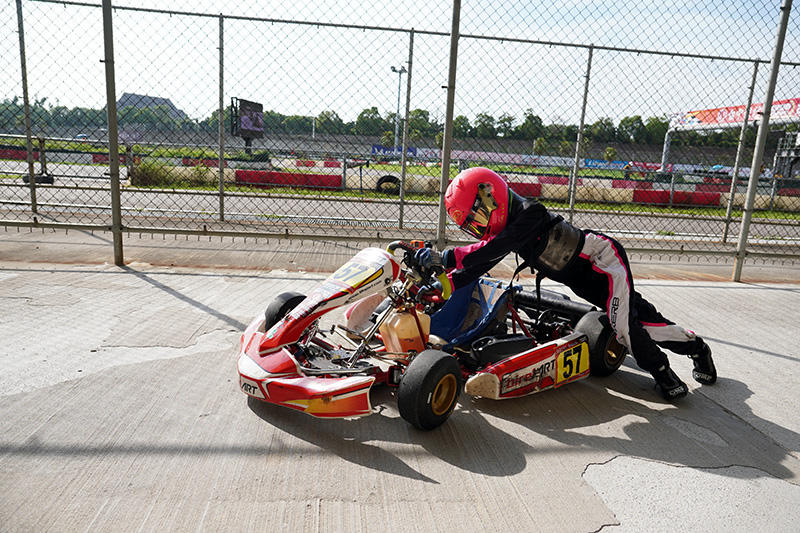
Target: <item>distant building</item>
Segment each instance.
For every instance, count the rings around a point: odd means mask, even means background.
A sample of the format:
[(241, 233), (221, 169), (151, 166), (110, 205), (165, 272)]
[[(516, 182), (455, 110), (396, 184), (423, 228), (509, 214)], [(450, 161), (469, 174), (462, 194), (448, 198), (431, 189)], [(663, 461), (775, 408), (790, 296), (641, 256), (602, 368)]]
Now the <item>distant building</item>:
[(130, 93), (124, 93), (117, 102), (117, 110), (127, 107), (132, 107), (136, 109), (143, 109), (162, 106), (167, 107), (170, 111), (170, 118), (177, 121), (187, 118), (186, 113), (179, 109), (172, 103), (170, 99)]

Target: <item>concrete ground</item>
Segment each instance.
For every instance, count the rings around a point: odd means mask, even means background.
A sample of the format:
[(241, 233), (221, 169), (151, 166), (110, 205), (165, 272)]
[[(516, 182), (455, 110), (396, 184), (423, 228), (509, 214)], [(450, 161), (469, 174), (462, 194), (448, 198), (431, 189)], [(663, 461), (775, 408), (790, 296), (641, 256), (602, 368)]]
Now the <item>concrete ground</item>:
[[(800, 286), (797, 264), (745, 265), (742, 283), (729, 283), (732, 263), (634, 261), (637, 289), (667, 316), (702, 335), (712, 347), (721, 378), (715, 386), (700, 386), (691, 379), (691, 361), (674, 355), (672, 366), (688, 383), (691, 394), (673, 405), (660, 399), (651, 379), (630, 360), (610, 378), (593, 378), (517, 400), (497, 402), (464, 396), (445, 426), (430, 432), (418, 432), (400, 418), (390, 389), (373, 390), (374, 415), (356, 420), (323, 420), (248, 399), (237, 387), (236, 358), (240, 332), (276, 293), (290, 289), (305, 292), (359, 248), (356, 244), (147, 237), (126, 239), (126, 267), (113, 266), (109, 234), (0, 228), (0, 463), (0, 531), (487, 531), (797, 531), (800, 515), (800, 353), (797, 347)], [(547, 280), (547, 289), (570, 292)], [(514, 266), (506, 264), (495, 273), (500, 276)]]

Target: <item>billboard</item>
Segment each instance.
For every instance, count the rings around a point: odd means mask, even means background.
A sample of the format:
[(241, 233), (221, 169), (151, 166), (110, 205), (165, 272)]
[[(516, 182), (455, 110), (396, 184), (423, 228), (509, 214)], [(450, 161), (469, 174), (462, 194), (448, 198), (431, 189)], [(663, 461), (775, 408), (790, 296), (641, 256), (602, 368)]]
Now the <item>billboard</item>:
[[(741, 105), (673, 114), (670, 118), (670, 128), (681, 127), (688, 129), (693, 127), (708, 126), (712, 127), (716, 125), (723, 127), (744, 122), (746, 109), (746, 105)], [(770, 121), (793, 119), (800, 121), (800, 98), (773, 101), (770, 116)], [(748, 122), (760, 119), (763, 109), (763, 103), (753, 103), (750, 108), (750, 112), (747, 118)]]
[(234, 129), (233, 134), (246, 139), (259, 138), (263, 137), (264, 124), (263, 121), (263, 104), (240, 99), (233, 99), (238, 106), (234, 105)]

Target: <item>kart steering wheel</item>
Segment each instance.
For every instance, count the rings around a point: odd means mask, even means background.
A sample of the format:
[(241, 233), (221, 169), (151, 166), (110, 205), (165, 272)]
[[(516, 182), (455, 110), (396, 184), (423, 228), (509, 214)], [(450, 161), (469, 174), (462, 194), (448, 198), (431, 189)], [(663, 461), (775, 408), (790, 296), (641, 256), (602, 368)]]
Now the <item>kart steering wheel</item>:
[[(422, 291), (423, 287), (420, 287), (419, 300), (432, 303), (442, 303), (449, 298), (450, 294), (449, 287), (451, 283), (445, 283), (442, 278), (447, 276), (444, 268), (438, 266), (430, 267), (423, 267), (415, 258), (415, 254), (421, 247), (402, 240), (390, 242), (386, 250), (393, 254), (397, 248), (404, 250), (404, 255), (403, 262), (411, 268), (417, 270), (422, 278), (429, 282), (424, 286), (428, 290)], [(448, 290), (440, 290), (432, 285), (438, 280), (443, 287), (448, 287)]]

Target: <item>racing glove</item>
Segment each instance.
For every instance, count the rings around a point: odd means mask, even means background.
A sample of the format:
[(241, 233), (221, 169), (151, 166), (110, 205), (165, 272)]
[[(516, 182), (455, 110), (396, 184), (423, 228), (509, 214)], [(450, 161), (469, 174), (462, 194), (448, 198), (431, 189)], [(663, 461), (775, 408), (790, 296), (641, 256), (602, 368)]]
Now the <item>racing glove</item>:
[(416, 251), (414, 258), (422, 267), (427, 268), (438, 267), (443, 268), (442, 255), (431, 248), (422, 248)]

